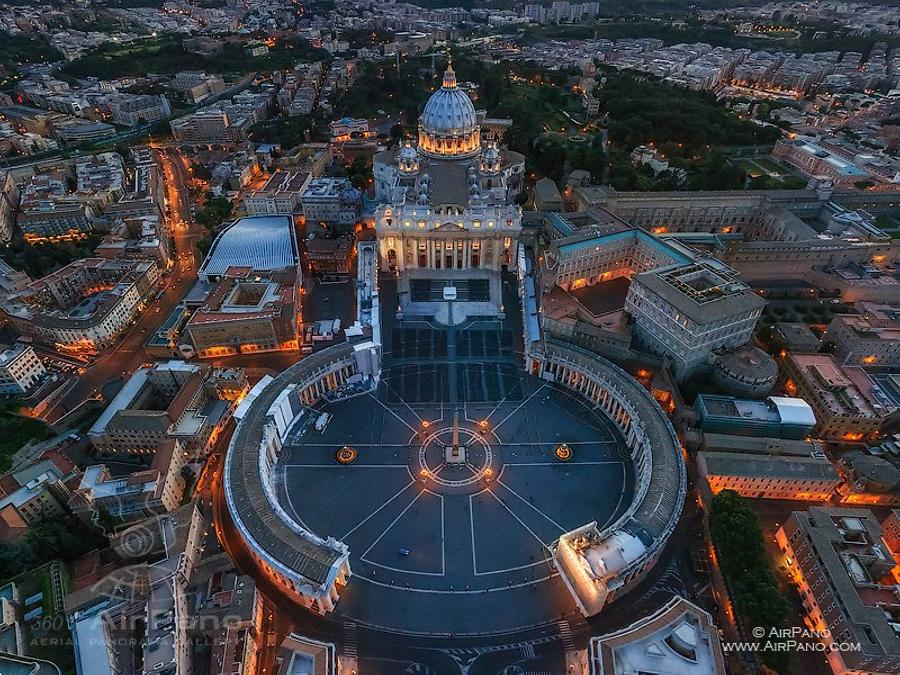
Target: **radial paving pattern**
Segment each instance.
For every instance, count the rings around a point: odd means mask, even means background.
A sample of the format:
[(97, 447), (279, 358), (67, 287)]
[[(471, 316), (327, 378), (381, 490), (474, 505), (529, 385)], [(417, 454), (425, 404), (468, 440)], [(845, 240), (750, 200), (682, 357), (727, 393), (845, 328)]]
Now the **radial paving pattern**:
[[(394, 328), (382, 384), (377, 392), (324, 407), (334, 416), (323, 433), (304, 427), (293, 432), (278, 470), (278, 492), (287, 512), (316, 534), (340, 538), (350, 547), (353, 575), (336, 611), (362, 623), (419, 633), (466, 633), (510, 630), (551, 621), (573, 604), (549, 559), (547, 547), (564, 532), (595, 520), (601, 525), (614, 519), (632, 500), (632, 471), (613, 423), (581, 399), (558, 386), (523, 374), (509, 334), (499, 322), (481, 322), (445, 331), (422, 324)], [(347, 466), (336, 462), (336, 451), (347, 444), (359, 455)], [(563, 442), (573, 450), (571, 460), (559, 461), (554, 450)], [(454, 413), (459, 415), (457, 455), (453, 455)]]

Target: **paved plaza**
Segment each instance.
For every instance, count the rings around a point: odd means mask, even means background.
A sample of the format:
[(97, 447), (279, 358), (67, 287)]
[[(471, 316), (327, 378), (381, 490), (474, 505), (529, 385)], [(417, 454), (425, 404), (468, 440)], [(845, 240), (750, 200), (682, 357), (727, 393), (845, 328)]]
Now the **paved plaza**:
[[(524, 374), (509, 321), (477, 320), (450, 329), (422, 321), (389, 324), (382, 382), (376, 392), (320, 407), (333, 415), (323, 432), (316, 431), (311, 418), (292, 432), (277, 471), (277, 491), (288, 514), (317, 535), (335, 537), (349, 545), (353, 575), (336, 610), (347, 620), (400, 632), (461, 635), (512, 631), (549, 622), (573, 611), (574, 604), (550, 560), (548, 548), (562, 533), (595, 520), (601, 528), (627, 509), (632, 497), (633, 472), (614, 424), (585, 401), (557, 385)], [(335, 453), (348, 445), (358, 454), (350, 465), (339, 464)], [(567, 462), (557, 458), (554, 450), (565, 443), (573, 454)]]

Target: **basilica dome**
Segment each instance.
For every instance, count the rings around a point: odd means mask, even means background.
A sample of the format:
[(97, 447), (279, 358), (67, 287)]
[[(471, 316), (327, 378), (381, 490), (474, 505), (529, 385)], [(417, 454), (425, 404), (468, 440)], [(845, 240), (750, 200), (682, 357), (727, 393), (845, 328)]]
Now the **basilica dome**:
[(457, 87), (456, 75), (449, 63), (444, 76), (442, 87), (430, 97), (419, 120), (419, 151), (428, 156), (439, 158), (473, 157), (480, 151), (480, 130), (473, 103), (467, 94)]

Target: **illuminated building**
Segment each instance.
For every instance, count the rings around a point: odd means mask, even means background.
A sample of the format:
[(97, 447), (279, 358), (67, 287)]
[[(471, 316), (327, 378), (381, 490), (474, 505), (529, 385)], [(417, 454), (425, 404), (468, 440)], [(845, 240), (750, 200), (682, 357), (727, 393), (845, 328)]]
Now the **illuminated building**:
[(544, 347), (535, 341), (526, 356), (526, 371), (572, 389), (603, 409), (621, 431), (635, 467), (637, 486), (631, 505), (616, 521), (601, 527), (595, 521), (562, 535), (551, 547), (554, 563), (580, 611), (586, 616), (597, 614), (614, 599), (640, 583), (654, 566), (680, 515), (687, 488), (687, 482), (681, 446), (669, 421), (658, 404), (641, 384), (613, 364), (587, 351), (552, 340), (545, 340)]
[(900, 506), (900, 469), (890, 460), (861, 451), (852, 451), (842, 455), (837, 465), (844, 477), (844, 482), (838, 489), (841, 503), (851, 505), (867, 505)]
[(259, 190), (251, 192), (244, 197), (244, 204), (248, 214), (252, 215), (265, 214), (293, 214), (300, 211), (300, 199), (310, 180), (312, 175), (302, 172), (276, 171), (269, 178), (263, 187)]
[(300, 281), (298, 268), (274, 272), (258, 273), (249, 268), (233, 267), (225, 271), (203, 306), (194, 313), (187, 323), (185, 329), (198, 356), (202, 358), (236, 354), (298, 349), (298, 329), (300, 317)]
[(173, 360), (137, 369), (87, 433), (100, 456), (133, 455), (153, 455), (164, 442), (177, 439), (183, 446), (185, 457), (203, 457), (209, 451), (238, 404), (249, 388), (244, 372), (239, 369), (213, 369), (205, 365), (189, 364), (182, 361)]
[(890, 673), (900, 671), (900, 604), (892, 571), (894, 560), (882, 539), (882, 531), (871, 511), (860, 509), (811, 507), (807, 512), (793, 512), (776, 534), (776, 540), (782, 555), (779, 564), (783, 564), (799, 591), (808, 628), (822, 633), (820, 641), (826, 645), (847, 644), (851, 648), (823, 650), (833, 673)]
[(846, 365), (900, 366), (900, 307), (866, 302), (858, 303), (859, 314), (839, 314), (834, 316), (822, 340), (833, 343), (835, 347), (835, 356)]
[(880, 384), (859, 367), (842, 366), (831, 354), (789, 354), (784, 361), (784, 382), (786, 391), (807, 401), (815, 413), (817, 423), (813, 433), (819, 437), (855, 441), (861, 441), (869, 438), (879, 431), (886, 422), (896, 416), (898, 408), (882, 389)]
[(97, 258), (83, 258), (75, 261), (51, 274), (30, 283), (23, 289), (8, 296), (2, 305), (3, 312), (20, 333), (59, 350), (80, 353), (95, 353), (109, 345), (130, 326), (144, 308), (160, 281), (160, 271), (155, 262)]
[(216, 282), (231, 268), (239, 267), (253, 270), (259, 273), (265, 273), (286, 270), (299, 270), (299, 253), (293, 221), (289, 215), (267, 215), (241, 218), (235, 221), (218, 234), (197, 274), (199, 279), (206, 282)]
[(699, 475), (705, 480), (710, 492), (716, 494), (723, 490), (732, 490), (748, 498), (823, 501), (831, 499), (841, 481), (837, 472), (826, 457), (808, 457), (771, 455), (753, 455), (729, 452), (701, 452), (696, 456)]
[(473, 104), (466, 93), (458, 87), (452, 66), (448, 66), (441, 88), (430, 97), (419, 120), (418, 147), (406, 143), (403, 147), (378, 154), (374, 161), (374, 177), (377, 197), (382, 203), (374, 213), (381, 269), (399, 273), (401, 309), (405, 314), (436, 316), (446, 323), (443, 289), (453, 286), (458, 302), (454, 303), (454, 312), (496, 315), (502, 313), (500, 294), (500, 270), (512, 268), (521, 227), (521, 209), (512, 202), (522, 189), (525, 157), (502, 149), (493, 141), (482, 146), (480, 128)]
[(306, 182), (300, 198), (303, 215), (308, 223), (322, 223), (347, 229), (351, 228), (358, 220), (361, 210), (361, 203), (362, 193), (354, 187), (347, 178), (319, 177)]

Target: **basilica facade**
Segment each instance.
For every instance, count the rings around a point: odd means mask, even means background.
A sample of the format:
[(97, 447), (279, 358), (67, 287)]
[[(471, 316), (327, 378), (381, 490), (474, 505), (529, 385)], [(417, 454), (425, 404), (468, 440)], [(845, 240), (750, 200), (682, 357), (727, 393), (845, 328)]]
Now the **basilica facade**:
[[(375, 218), (381, 271), (397, 273), (401, 313), (456, 321), (468, 314), (499, 315), (502, 311), (500, 276), (505, 267), (513, 265), (523, 216), (513, 200), (523, 190), (524, 156), (501, 148), (496, 141), (482, 138), (478, 115), (468, 95), (458, 87), (452, 65), (448, 65), (441, 87), (430, 97), (420, 118), (417, 146), (408, 141), (399, 148), (377, 154), (373, 163), (379, 205)], [(453, 287), (454, 309), (445, 308), (443, 289)]]

